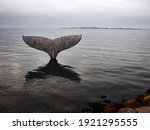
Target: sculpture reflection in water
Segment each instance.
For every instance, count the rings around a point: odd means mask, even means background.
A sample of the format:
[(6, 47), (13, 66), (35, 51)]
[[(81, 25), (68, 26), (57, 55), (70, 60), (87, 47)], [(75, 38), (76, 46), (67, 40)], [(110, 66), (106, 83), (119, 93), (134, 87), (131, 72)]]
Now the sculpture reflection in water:
[(25, 77), (26, 79), (26, 81), (32, 79), (36, 78), (38, 79), (42, 79), (46, 78), (46, 77), (51, 75), (52, 76), (57, 76), (62, 77), (68, 79), (72, 81), (80, 82), (81, 80), (79, 74), (75, 72), (72, 70), (73, 68), (74, 67), (62, 65), (57, 62), (57, 60), (50, 60), (49, 63), (44, 66), (39, 67), (38, 69), (34, 69), (33, 71), (29, 71)]
[[(68, 91), (76, 89), (76, 87), (73, 87), (80, 83), (81, 80), (78, 73), (74, 72), (72, 67), (59, 64), (56, 60), (50, 60), (49, 63), (44, 66), (42, 66), (38, 68), (28, 72), (25, 76), (25, 82), (23, 87), (22, 88), (22, 93), (19, 94), (19, 98), (17, 98), (17, 102), (15, 106), (13, 111), (18, 112), (71, 112), (75, 111), (77, 112), (79, 104), (75, 101), (67, 96), (65, 92)], [(56, 92), (60, 91), (59, 92), (59, 93)], [(69, 84), (72, 83), (71, 85)]]

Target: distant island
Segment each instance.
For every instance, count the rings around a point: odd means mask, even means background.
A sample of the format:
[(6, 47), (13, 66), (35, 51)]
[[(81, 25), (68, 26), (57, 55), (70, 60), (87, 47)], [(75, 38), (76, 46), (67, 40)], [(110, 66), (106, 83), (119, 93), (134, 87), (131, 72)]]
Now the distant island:
[(61, 29), (112, 29), (125, 30), (148, 30), (150, 29), (137, 28), (128, 28), (120, 27), (116, 28), (115, 26), (115, 28), (111, 27), (61, 27)]

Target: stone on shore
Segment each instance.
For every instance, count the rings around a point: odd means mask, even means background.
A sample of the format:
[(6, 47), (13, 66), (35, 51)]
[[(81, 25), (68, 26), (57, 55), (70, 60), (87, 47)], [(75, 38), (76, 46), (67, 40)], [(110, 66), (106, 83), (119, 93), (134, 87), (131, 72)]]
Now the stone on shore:
[(144, 101), (150, 101), (150, 95), (148, 95), (144, 97)]
[(116, 103), (111, 104), (113, 105), (107, 107), (104, 109), (104, 113), (114, 113), (118, 112), (119, 108), (120, 110), (120, 105)]
[(132, 99), (128, 99), (130, 100), (127, 100), (123, 102), (123, 106), (126, 108), (134, 108), (142, 106), (141, 105), (141, 103), (136, 101), (137, 100)]
[(117, 112), (120, 113), (136, 113), (136, 111), (134, 109), (130, 108), (122, 108)]
[(150, 106), (145, 106), (141, 107), (134, 109), (139, 113), (150, 113)]

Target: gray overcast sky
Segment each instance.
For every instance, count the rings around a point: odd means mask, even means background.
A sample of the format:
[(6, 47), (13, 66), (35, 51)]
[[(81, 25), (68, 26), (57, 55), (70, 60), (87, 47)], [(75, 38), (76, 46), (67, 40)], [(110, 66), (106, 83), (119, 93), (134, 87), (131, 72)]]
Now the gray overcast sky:
[(66, 27), (73, 26), (84, 26), (115, 27), (131, 27), (146, 28), (150, 28), (150, 0), (0, 0), (0, 26), (3, 27), (53, 27), (68, 26)]

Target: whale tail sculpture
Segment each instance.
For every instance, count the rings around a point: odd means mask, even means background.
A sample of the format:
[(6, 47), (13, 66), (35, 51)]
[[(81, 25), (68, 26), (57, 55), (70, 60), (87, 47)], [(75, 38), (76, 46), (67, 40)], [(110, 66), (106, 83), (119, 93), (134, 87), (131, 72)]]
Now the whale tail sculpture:
[(58, 38), (54, 39), (54, 40), (42, 37), (34, 36), (22, 36), (23, 39), (25, 43), (31, 47), (35, 48), (36, 49), (41, 50), (47, 53), (48, 53), (48, 54), (52, 60), (56, 60), (57, 54), (62, 51), (66, 49), (70, 48), (74, 46), (81, 40), (82, 36), (83, 35), (68, 35), (70, 36), (65, 36)]

